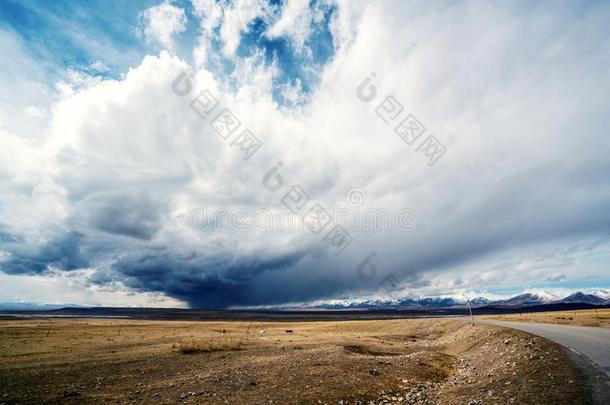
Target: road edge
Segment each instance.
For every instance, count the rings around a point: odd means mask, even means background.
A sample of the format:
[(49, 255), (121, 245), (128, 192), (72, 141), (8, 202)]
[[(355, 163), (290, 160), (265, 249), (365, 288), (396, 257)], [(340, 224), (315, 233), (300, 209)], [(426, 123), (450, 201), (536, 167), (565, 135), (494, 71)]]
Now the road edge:
[(594, 363), (586, 356), (570, 348), (549, 339), (540, 336), (540, 337), (560, 346), (568, 355), (568, 356), (576, 365), (581, 374), (582, 380), (586, 387), (586, 389), (591, 395), (592, 403), (596, 405), (603, 405), (610, 404), (610, 378)]
[(580, 373), (581, 379), (587, 391), (591, 396), (592, 404), (597, 405), (605, 405), (610, 404), (610, 378), (599, 366), (586, 356), (577, 351), (554, 340), (547, 337), (530, 332), (519, 328), (502, 325), (492, 322), (487, 322), (479, 320), (478, 322), (503, 328), (517, 330), (522, 332), (545, 340), (560, 347), (567, 354), (570, 359), (576, 366)]

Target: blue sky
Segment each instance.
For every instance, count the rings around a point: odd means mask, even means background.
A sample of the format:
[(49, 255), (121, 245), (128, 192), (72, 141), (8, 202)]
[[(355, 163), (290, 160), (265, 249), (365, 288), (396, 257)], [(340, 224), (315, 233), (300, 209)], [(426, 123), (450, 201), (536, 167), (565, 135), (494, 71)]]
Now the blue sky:
[(51, 81), (62, 75), (64, 70), (69, 67), (88, 66), (92, 61), (101, 60), (117, 75), (136, 65), (146, 53), (146, 47), (136, 35), (134, 22), (142, 10), (153, 5), (155, 1), (136, 1), (132, 2), (114, 1), (89, 1), (85, 2), (65, 1), (16, 1), (8, 0), (2, 2), (2, 29), (16, 31), (24, 43), (27, 51), (33, 59), (43, 62), (48, 68), (48, 77)]
[[(0, 63), (0, 192), (0, 301), (118, 305), (163, 305), (217, 307), (263, 305), (343, 298), (438, 295), (507, 295), (527, 289), (579, 289), (610, 288), (609, 263), (610, 144), (607, 140), (610, 44), (610, 6), (605, 2), (438, 2), (298, 0), (268, 2), (263, 0), (46, 1), (4, 1), (0, 1), (0, 43), (6, 56)], [(297, 186), (309, 196), (303, 211), (316, 205), (348, 210), (345, 216), (332, 222), (349, 230), (354, 242), (343, 253), (334, 255), (323, 237), (306, 229), (261, 229), (257, 224), (286, 213), (286, 194)], [(224, 139), (193, 105), (204, 91), (217, 101), (213, 115), (227, 107), (239, 121), (239, 129)], [(369, 212), (381, 213), (396, 222), (389, 229), (361, 229), (356, 218)], [(246, 128), (262, 145), (251, 158), (240, 154), (238, 137)], [(410, 140), (398, 131), (401, 122), (420, 122), (423, 136)], [(433, 140), (446, 152), (432, 162), (425, 144)], [(282, 178), (281, 191), (271, 191), (264, 185), (272, 172)], [(226, 222), (214, 230), (201, 225), (222, 211)], [(374, 265), (374, 278), (364, 278), (357, 272), (363, 263)], [(189, 84), (186, 96), (172, 91), (179, 76)], [(386, 279), (396, 280), (392, 291), (380, 287)]]
[[(68, 0), (58, 1), (19, 1), (7, 0), (2, 2), (2, 18), (0, 28), (17, 34), (30, 57), (45, 67), (45, 79), (50, 83), (61, 79), (68, 68), (83, 69), (87, 70), (92, 62), (102, 61), (109, 71), (91, 73), (113, 78), (118, 78), (130, 68), (136, 67), (145, 55), (163, 50), (159, 44), (149, 43), (137, 32), (142, 22), (141, 13), (160, 2), (144, 0), (126, 2), (118, 0), (77, 2)], [(287, 83), (293, 84), (299, 80), (305, 93), (309, 93), (318, 83), (318, 74), (334, 53), (332, 36), (329, 30), (330, 21), (337, 9), (335, 4), (312, 1), (310, 7), (321, 7), (323, 19), (313, 27), (313, 31), (307, 40), (307, 48), (312, 54), (306, 57), (293, 48), (288, 38), (268, 38), (265, 33), (273, 22), (280, 17), (282, 1), (268, 2), (273, 8), (268, 15), (262, 15), (250, 21), (242, 33), (236, 56), (243, 58), (251, 56), (258, 51), (262, 51), (265, 64), (277, 63), (280, 73), (274, 80), (276, 84), (274, 96), (279, 104), (287, 103), (277, 88)], [(191, 2), (187, 0), (177, 0), (170, 3), (184, 11), (186, 19), (185, 30), (175, 34), (176, 55), (192, 63), (193, 59), (192, 51), (201, 32)], [(205, 66), (217, 75), (231, 75), (236, 63), (232, 58), (221, 56), (218, 61), (209, 61)], [(218, 37), (218, 26), (214, 35), (207, 38), (215, 52), (220, 56), (221, 41)]]

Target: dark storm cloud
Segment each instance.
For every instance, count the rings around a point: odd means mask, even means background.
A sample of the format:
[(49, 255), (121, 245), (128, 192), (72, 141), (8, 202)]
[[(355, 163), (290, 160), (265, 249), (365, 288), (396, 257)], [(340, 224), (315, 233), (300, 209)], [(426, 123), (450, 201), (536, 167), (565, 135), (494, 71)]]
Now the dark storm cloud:
[(111, 272), (101, 272), (91, 278), (92, 283), (104, 284), (117, 280), (132, 288), (141, 291), (158, 291), (188, 302), (192, 307), (213, 308), (220, 308), (232, 305), (250, 305), (268, 301), (269, 297), (259, 296), (252, 281), (262, 274), (283, 271), (295, 265), (305, 256), (304, 252), (293, 253), (272, 257), (253, 258), (243, 257), (208, 257), (195, 253), (181, 255), (171, 252), (149, 252), (124, 257), (113, 264)]
[[(0, 263), (0, 269), (7, 274), (36, 274), (43, 273), (52, 267), (61, 270), (69, 271), (89, 266), (89, 263), (81, 250), (81, 244), (83, 240), (83, 235), (74, 231), (70, 231), (59, 235), (54, 239), (39, 246), (23, 245), (16, 246), (12, 240), (12, 246), (7, 246), (4, 242), (1, 249), (10, 251), (10, 255), (6, 261)], [(18, 240), (18, 237), (13, 237), (13, 240)]]
[(146, 240), (150, 240), (162, 225), (162, 213), (166, 208), (161, 198), (155, 198), (150, 192), (142, 190), (113, 190), (104, 192), (97, 192), (90, 195), (78, 205), (78, 212), (93, 228), (113, 234), (126, 236)]
[(0, 230), (0, 244), (4, 244), (4, 243), (8, 244), (13, 243), (17, 243), (22, 242), (22, 238)]

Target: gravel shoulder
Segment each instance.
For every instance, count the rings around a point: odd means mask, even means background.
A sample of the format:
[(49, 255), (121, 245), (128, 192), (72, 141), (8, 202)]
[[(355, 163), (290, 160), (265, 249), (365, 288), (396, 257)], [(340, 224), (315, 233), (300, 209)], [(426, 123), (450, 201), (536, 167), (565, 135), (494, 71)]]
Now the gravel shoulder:
[(592, 392), (594, 403), (605, 404), (610, 403), (610, 329), (606, 328), (583, 326), (548, 324), (529, 322), (514, 322), (494, 320), (487, 320), (482, 322), (503, 327), (519, 329), (551, 340), (563, 346), (570, 357), (578, 366), (583, 374), (588, 391)]

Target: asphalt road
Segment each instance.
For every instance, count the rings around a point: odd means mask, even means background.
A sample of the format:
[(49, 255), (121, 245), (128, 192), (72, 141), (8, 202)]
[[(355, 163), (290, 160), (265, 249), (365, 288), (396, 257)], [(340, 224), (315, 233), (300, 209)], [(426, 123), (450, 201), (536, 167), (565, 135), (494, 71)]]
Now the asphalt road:
[(521, 330), (544, 337), (560, 344), (588, 357), (592, 361), (596, 364), (610, 377), (610, 328), (575, 326), (523, 322), (501, 321), (491, 320), (482, 322)]

